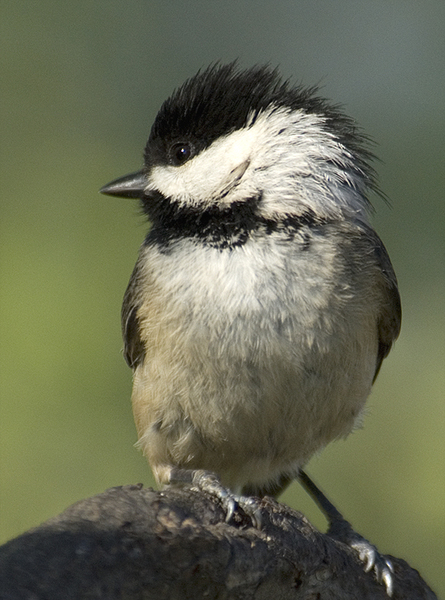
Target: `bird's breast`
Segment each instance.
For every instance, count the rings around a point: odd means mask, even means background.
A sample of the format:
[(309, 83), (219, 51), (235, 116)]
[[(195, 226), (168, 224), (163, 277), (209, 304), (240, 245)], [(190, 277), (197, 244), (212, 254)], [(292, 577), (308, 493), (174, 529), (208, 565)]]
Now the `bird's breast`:
[[(233, 468), (234, 458), (249, 471), (263, 474), (277, 470), (277, 466), (301, 463), (329, 441), (350, 431), (369, 392), (375, 363), (377, 342), (372, 310), (357, 306), (354, 291), (347, 284), (336, 285), (336, 270), (342, 270), (342, 262), (325, 240), (314, 240), (308, 250), (290, 247), (285, 239), (270, 237), (223, 251), (186, 241), (178, 242), (169, 254), (150, 247), (144, 248), (141, 275), (145, 291), (138, 315), (141, 337), (146, 349), (145, 361), (135, 371), (133, 405), (141, 443), (152, 465), (163, 462), (216, 471), (222, 476)], [(228, 484), (233, 484), (231, 476), (227, 475)]]

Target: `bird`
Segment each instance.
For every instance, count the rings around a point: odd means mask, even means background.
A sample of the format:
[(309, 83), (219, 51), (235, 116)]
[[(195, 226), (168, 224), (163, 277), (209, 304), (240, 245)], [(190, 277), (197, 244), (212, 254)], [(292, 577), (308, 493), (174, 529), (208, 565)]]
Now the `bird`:
[(382, 363), (400, 332), (401, 306), (396, 276), (384, 245), (371, 225), (371, 194), (380, 194), (370, 140), (342, 108), (319, 95), (318, 86), (308, 87), (283, 79), (278, 70), (264, 64), (243, 69), (237, 63), (213, 63), (187, 80), (163, 103), (150, 130), (142, 169), (115, 180), (101, 189), (104, 194), (138, 199), (150, 225), (123, 300), (122, 321), (125, 359), (133, 371), (132, 405), (140, 447), (161, 486), (182, 478), (178, 473), (212, 472), (229, 493), (244, 496), (278, 495), (294, 478), (306, 477), (303, 470), (310, 458), (332, 441), (347, 436), (362, 423), (365, 404)]

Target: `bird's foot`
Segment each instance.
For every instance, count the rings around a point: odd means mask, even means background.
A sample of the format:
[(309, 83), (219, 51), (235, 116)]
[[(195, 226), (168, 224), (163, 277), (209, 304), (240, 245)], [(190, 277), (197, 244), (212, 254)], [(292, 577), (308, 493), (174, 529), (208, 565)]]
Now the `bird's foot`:
[(237, 495), (233, 493), (227, 488), (222, 485), (219, 478), (213, 472), (202, 470), (193, 470), (173, 468), (170, 473), (170, 483), (184, 483), (189, 485), (194, 488), (209, 494), (219, 500), (226, 514), (225, 521), (229, 522), (240, 508), (251, 520), (253, 527), (261, 529), (262, 523), (261, 510), (258, 500), (253, 497)]
[(328, 520), (329, 524), (329, 528), (327, 534), (331, 537), (347, 545), (357, 552), (359, 559), (363, 563), (365, 572), (373, 571), (375, 577), (377, 581), (385, 586), (387, 595), (391, 597), (394, 589), (394, 571), (391, 561), (386, 557), (378, 552), (377, 548), (354, 530), (349, 522), (345, 520), (341, 514), (307, 475), (304, 471), (300, 471), (299, 479), (302, 484), (319, 506)]
[(394, 588), (394, 570), (391, 561), (384, 555), (379, 553), (376, 547), (353, 529), (349, 522), (342, 518), (336, 517), (330, 521), (330, 525), (327, 534), (333, 538), (347, 545), (357, 553), (360, 560), (363, 563), (365, 572), (373, 572), (374, 576), (379, 583), (385, 586), (387, 595), (391, 598)]

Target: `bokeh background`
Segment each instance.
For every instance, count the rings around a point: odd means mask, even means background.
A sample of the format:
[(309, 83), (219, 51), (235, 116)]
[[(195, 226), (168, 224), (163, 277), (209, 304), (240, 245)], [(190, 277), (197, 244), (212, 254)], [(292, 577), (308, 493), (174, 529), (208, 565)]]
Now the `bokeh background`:
[[(188, 0), (26, 1), (2, 0), (0, 5), (1, 157), (0, 245), (1, 274), (0, 543), (62, 511), (73, 502), (115, 485), (140, 482), (153, 485), (148, 466), (133, 445), (136, 440), (130, 405), (131, 375), (121, 356), (120, 303), (146, 228), (134, 201), (99, 196), (98, 187), (141, 166), (143, 148), (158, 107), (176, 86), (211, 61), (240, 59), (241, 66), (269, 62), (297, 82), (321, 85), (323, 94), (340, 103), (378, 143), (380, 185), (391, 200), (392, 208), (377, 198), (374, 224), (388, 248), (398, 276), (404, 309), (402, 335), (385, 363), (371, 398), (364, 428), (344, 442), (337, 442), (313, 459), (308, 470), (356, 528), (383, 551), (403, 557), (419, 570), (437, 593), (445, 594), (445, 420), (444, 385), (445, 317), (444, 294), (445, 2), (432, 1), (341, 0), (329, 3), (310, 0)], [(320, 528), (325, 524), (317, 509), (295, 482), (282, 499), (302, 511)]]

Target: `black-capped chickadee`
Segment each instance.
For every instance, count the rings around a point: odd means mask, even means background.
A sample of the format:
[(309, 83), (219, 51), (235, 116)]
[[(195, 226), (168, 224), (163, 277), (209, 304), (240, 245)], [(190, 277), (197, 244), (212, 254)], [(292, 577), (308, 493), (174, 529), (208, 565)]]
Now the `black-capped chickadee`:
[(277, 494), (301, 469), (314, 454), (333, 440), (347, 436), (360, 421), (364, 405), (382, 363), (400, 330), (401, 310), (396, 278), (384, 246), (369, 222), (369, 192), (377, 189), (366, 139), (340, 109), (317, 96), (316, 90), (292, 86), (267, 66), (242, 71), (232, 65), (214, 65), (190, 79), (163, 103), (150, 132), (143, 169), (101, 188), (103, 193), (140, 199), (151, 226), (143, 244), (124, 299), (122, 317), (126, 360), (134, 371), (133, 407), (140, 445), (160, 485), (171, 482), (176, 469), (212, 471), (233, 493)]

